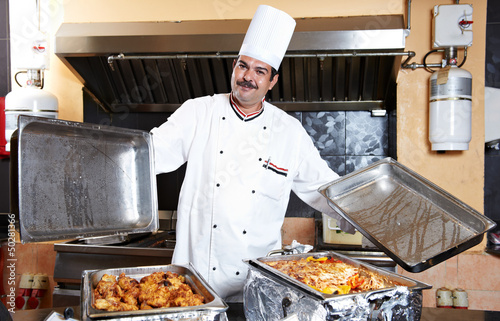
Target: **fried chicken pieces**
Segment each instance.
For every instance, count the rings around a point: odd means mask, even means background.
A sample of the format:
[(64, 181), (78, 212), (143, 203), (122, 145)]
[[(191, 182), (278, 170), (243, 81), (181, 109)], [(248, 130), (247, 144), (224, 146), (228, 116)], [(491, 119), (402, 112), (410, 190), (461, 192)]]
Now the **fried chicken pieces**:
[(100, 310), (113, 311), (124, 311), (141, 310), (157, 308), (176, 307), (195, 306), (204, 304), (204, 296), (192, 292), (191, 288), (185, 281), (185, 277), (169, 271), (165, 272), (155, 272), (142, 278), (140, 282), (121, 273), (117, 280), (115, 276), (104, 274), (94, 290), (94, 302), (93, 307)]

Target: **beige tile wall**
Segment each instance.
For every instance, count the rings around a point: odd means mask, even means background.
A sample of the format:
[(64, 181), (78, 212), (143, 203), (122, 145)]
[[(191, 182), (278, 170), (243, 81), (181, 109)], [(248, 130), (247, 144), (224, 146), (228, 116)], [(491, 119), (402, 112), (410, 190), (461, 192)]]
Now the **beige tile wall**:
[(436, 307), (436, 302), (435, 295), (438, 288), (445, 287), (451, 289), (460, 288), (466, 290), (468, 294), (469, 308), (476, 310), (487, 310), (500, 311), (500, 256), (492, 255), (485, 253), (469, 253), (465, 252), (433, 267), (425, 271), (418, 273), (411, 273), (399, 268), (398, 271), (403, 275), (433, 285), (432, 289), (424, 291), (424, 307)]
[[(15, 251), (8, 251), (8, 247), (7, 243), (3, 243), (1, 249), (3, 261), (2, 270), (3, 282), (3, 287), (4, 293), (8, 294), (12, 285), (8, 285), (10, 270), (5, 268), (11, 263), (15, 263), (15, 283), (14, 285), (16, 297), (22, 289), (19, 289), (19, 284), (22, 274), (27, 273), (31, 273), (36, 274), (40, 273), (45, 274), (49, 277), (49, 289), (40, 300), (40, 304), (39, 308), (52, 308), (52, 293), (55, 285), (53, 277), (55, 263), (56, 253), (53, 249), (54, 245), (49, 243), (27, 244), (16, 243), (15, 247)], [(15, 253), (15, 255), (11, 257), (17, 260), (15, 261), (7, 261), (9, 253)], [(6, 303), (5, 298), (1, 298), (4, 303)]]

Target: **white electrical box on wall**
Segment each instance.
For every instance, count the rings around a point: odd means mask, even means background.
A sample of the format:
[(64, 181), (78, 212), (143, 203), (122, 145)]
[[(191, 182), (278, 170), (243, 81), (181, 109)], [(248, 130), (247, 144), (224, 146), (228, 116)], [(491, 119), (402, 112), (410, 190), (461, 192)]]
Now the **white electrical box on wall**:
[(34, 69), (47, 70), (49, 69), (50, 61), (49, 46), (48, 35), (40, 31), (37, 31), (23, 36), (15, 35), (13, 42), (15, 44), (16, 54), (11, 56), (12, 64), (15, 68), (21, 70)]
[(455, 4), (453, 5), (436, 5), (434, 8), (433, 24), (432, 25), (433, 48), (460, 47), (471, 46), (473, 38), (472, 27), (473, 20), (472, 17), (473, 9), (471, 4)]

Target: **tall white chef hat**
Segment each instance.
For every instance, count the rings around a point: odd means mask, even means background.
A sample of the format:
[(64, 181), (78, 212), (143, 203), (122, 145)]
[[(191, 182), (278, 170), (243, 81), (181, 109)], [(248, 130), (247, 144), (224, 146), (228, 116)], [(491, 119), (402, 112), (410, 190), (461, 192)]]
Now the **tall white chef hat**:
[(245, 55), (264, 62), (268, 64), (277, 70), (279, 67), (287, 49), (295, 28), (296, 23), (294, 19), (286, 13), (282, 11), (267, 5), (260, 5), (257, 10), (251, 22), (246, 34), (240, 50), (239, 55)]

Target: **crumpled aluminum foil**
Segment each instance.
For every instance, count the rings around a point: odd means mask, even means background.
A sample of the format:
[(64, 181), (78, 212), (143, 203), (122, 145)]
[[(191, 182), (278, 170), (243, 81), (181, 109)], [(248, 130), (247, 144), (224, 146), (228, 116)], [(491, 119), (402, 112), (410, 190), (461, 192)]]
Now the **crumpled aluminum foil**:
[(355, 295), (341, 296), (335, 299), (321, 300), (312, 297), (295, 288), (283, 285), (254, 269), (250, 269), (244, 289), (245, 316), (247, 320), (256, 321), (280, 320), (294, 313), (300, 321), (339, 320), (375, 320), (379, 321), (386, 320), (416, 321), (420, 320), (422, 305), (422, 290), (410, 291), (405, 287), (396, 287), (387, 291), (359, 293)]

